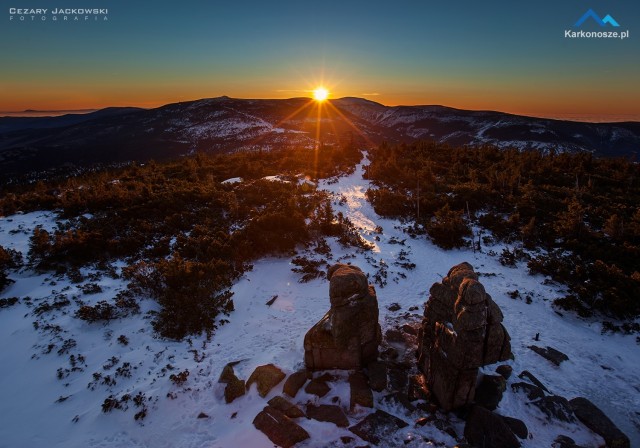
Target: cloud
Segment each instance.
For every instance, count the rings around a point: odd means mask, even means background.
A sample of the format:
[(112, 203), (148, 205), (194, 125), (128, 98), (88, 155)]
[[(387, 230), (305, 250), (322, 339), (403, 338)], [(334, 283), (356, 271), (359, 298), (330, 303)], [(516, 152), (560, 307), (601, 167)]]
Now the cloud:
[(360, 96), (378, 96), (381, 94), (379, 93), (376, 92), (372, 93), (361, 93)]

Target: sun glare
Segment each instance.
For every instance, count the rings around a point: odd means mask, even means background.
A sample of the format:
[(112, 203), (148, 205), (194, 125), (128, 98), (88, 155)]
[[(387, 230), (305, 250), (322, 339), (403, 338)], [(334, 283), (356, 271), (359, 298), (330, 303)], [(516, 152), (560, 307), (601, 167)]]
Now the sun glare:
[(325, 88), (323, 87), (319, 87), (314, 90), (313, 91), (313, 98), (317, 101), (323, 101), (327, 99), (329, 95), (329, 91)]

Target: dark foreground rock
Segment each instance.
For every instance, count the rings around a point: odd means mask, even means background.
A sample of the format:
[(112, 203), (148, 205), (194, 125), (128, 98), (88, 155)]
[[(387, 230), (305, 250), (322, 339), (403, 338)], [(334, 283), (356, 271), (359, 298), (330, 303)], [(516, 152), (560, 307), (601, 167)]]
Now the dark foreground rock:
[(381, 341), (381, 330), (378, 321), (379, 312), (375, 289), (368, 282), (366, 275), (358, 267), (337, 263), (329, 268), (327, 277), (330, 281), (330, 299), (331, 307), (325, 316), (308, 331), (304, 338), (305, 364), (308, 369), (313, 371), (335, 369), (360, 369), (378, 358), (378, 346)]
[(480, 447), (503, 448), (520, 448), (520, 443), (509, 426), (502, 417), (480, 406), (474, 406), (467, 417), (467, 419), (464, 430), (464, 435), (468, 442), (472, 445)]
[(341, 407), (334, 405), (315, 405), (309, 404), (306, 408), (307, 415), (308, 417), (318, 421), (333, 423), (339, 427), (348, 427), (349, 422)]
[(304, 429), (294, 422), (281, 412), (270, 406), (266, 406), (255, 418), (253, 422), (254, 426), (263, 433), (275, 444), (283, 448), (288, 448), (292, 447), (296, 444), (310, 438), (309, 434)]
[(506, 380), (500, 375), (483, 375), (475, 391), (475, 402), (480, 405), (491, 411), (495, 410), (502, 399), (503, 393), (506, 389)]
[(502, 416), (502, 418), (516, 436), (521, 439), (527, 439), (529, 432), (527, 427), (525, 423), (518, 419), (511, 417), (506, 416)]
[(386, 440), (399, 429), (406, 427), (408, 423), (396, 417), (381, 410), (377, 411), (369, 415), (363, 420), (357, 424), (348, 429), (362, 439), (375, 445), (379, 444), (381, 440)]
[(568, 401), (577, 418), (586, 426), (594, 432), (602, 436), (605, 441), (608, 448), (630, 448), (630, 439), (623, 433), (619, 429), (600, 409), (587, 399), (582, 397), (578, 397)]

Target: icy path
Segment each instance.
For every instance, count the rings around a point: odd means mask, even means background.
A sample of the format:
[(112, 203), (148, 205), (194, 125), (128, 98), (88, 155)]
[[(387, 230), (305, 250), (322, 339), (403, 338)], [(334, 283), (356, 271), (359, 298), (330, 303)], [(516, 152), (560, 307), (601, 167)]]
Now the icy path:
[[(33, 328), (34, 312), (23, 303), (0, 311), (1, 354), (0, 399), (0, 447), (273, 447), (270, 441), (253, 427), (252, 420), (266, 403), (254, 389), (230, 405), (224, 404), (221, 386), (216, 382), (223, 366), (230, 361), (243, 361), (235, 367), (239, 377), (246, 379), (256, 366), (273, 362), (289, 374), (302, 366), (304, 333), (329, 309), (328, 284), (323, 279), (300, 285), (288, 258), (262, 260), (233, 287), (236, 310), (208, 345), (203, 337), (193, 338), (191, 342), (175, 343), (154, 339), (148, 320), (136, 316), (106, 325), (89, 325), (72, 317), (75, 304), (47, 314), (43, 319), (63, 330), (58, 334)], [(557, 287), (543, 284), (544, 278), (528, 276), (524, 265), (514, 269), (501, 266), (495, 257), (466, 250), (442, 251), (423, 238), (411, 239), (402, 230), (399, 222), (378, 217), (364, 196), (369, 183), (362, 179), (362, 164), (353, 173), (334, 184), (322, 183), (320, 187), (334, 194), (334, 209), (348, 217), (359, 229), (363, 237), (375, 245), (375, 250), (346, 259), (374, 277), (381, 269), (387, 271), (387, 286), (377, 287), (383, 332), (411, 307), (418, 306), (420, 314), (431, 284), (441, 279), (452, 265), (468, 260), (481, 275), (481, 281), (505, 314), (505, 324), (512, 337), (515, 374), (529, 369), (555, 393), (566, 397), (585, 396), (601, 407), (632, 440), (632, 446), (640, 446), (640, 432), (631, 421), (639, 421), (640, 399), (640, 350), (633, 337), (601, 335), (599, 324), (588, 324), (570, 316), (560, 317), (551, 309), (550, 302), (561, 294)], [(588, 431), (547, 423), (542, 415), (508, 390), (497, 411), (526, 421), (534, 438), (523, 442), (523, 447), (548, 447), (559, 433), (568, 435), (584, 446), (596, 447), (601, 441)], [(1, 297), (30, 296), (35, 305), (56, 295), (80, 295), (77, 285), (50, 275), (36, 276), (24, 272), (16, 283), (3, 292)], [(33, 213), (0, 219), (0, 245), (25, 251), (32, 228), (39, 224), (49, 228), (55, 224), (51, 213)], [(132, 405), (126, 412), (101, 413), (101, 402), (110, 394), (145, 392), (149, 411), (142, 423), (132, 417), (139, 410)], [(350, 433), (331, 424), (307, 420), (300, 423), (313, 437), (302, 447), (322, 447)], [(527, 348), (536, 332), (541, 334), (539, 345), (549, 345), (567, 354), (570, 359), (557, 368)], [(111, 297), (125, 285), (105, 276), (97, 281), (104, 293), (81, 298), (92, 303)], [(70, 368), (69, 354), (82, 354), (86, 359), (83, 369), (59, 380), (55, 372), (60, 368)], [(453, 438), (428, 425), (420, 429), (406, 429), (452, 446)], [(87, 387), (96, 372), (116, 378), (116, 385), (98, 383), (93, 391)], [(168, 375), (187, 369), (191, 373), (183, 388), (172, 384)], [(336, 396), (344, 406), (348, 401), (348, 386), (336, 383), (329, 397)], [(355, 253), (330, 240), (334, 262)], [(533, 304), (510, 299), (506, 293), (516, 289), (532, 296)], [(131, 377), (115, 376), (114, 370), (125, 362), (132, 364)], [(395, 264), (402, 253), (416, 268), (408, 272)], [(401, 409), (388, 406), (384, 409), (410, 422), (419, 415), (404, 415)], [(73, 339), (77, 345), (67, 353), (57, 354), (63, 340)], [(301, 403), (318, 400), (301, 391), (295, 400)], [(104, 368), (113, 355), (119, 358), (117, 366), (109, 370)], [(130, 340), (126, 347), (116, 341), (122, 333)], [(402, 310), (393, 313), (386, 308), (396, 301)], [(274, 294), (279, 296), (271, 308), (264, 305)], [(56, 344), (51, 353), (45, 355), (49, 342)], [(282, 383), (267, 398), (281, 393)], [(350, 417), (352, 424), (362, 418), (362, 414)], [(502, 247), (482, 248), (500, 253)], [(414, 441), (409, 447), (427, 446)], [(377, 225), (383, 228), (382, 234), (376, 234)], [(196, 418), (203, 411), (209, 418)], [(145, 310), (155, 305), (146, 301)]]

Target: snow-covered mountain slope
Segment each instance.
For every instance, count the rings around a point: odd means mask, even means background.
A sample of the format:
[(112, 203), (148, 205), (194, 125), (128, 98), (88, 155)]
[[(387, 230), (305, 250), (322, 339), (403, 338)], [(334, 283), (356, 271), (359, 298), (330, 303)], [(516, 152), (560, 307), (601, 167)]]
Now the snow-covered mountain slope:
[(79, 123), (68, 117), (40, 118), (34, 123), (31, 118), (0, 117), (0, 173), (20, 173), (64, 166), (74, 167), (94, 164), (168, 159), (196, 151), (213, 152), (230, 152), (240, 150), (265, 150), (287, 147), (313, 148), (320, 144), (335, 145), (354, 140), (370, 148), (384, 141), (395, 143), (426, 139), (454, 145), (470, 145), (491, 144), (499, 147), (564, 152), (586, 151), (606, 157), (635, 155), (640, 147), (640, 123), (584, 123), (527, 117), (488, 111), (469, 111), (440, 106), (402, 106), (390, 107), (360, 98), (340, 98), (320, 104), (308, 98), (298, 98), (275, 100), (255, 100), (221, 97), (173, 104), (146, 110), (130, 110), (117, 114), (108, 110), (95, 112)]
[[(251, 424), (268, 399), (282, 393), (282, 382), (263, 400), (254, 388), (230, 404), (225, 404), (218, 378), (225, 364), (237, 361), (236, 374), (245, 380), (258, 365), (273, 363), (289, 374), (303, 366), (303, 339), (307, 330), (329, 309), (327, 280), (299, 283), (300, 275), (292, 272), (291, 258), (271, 258), (258, 261), (233, 287), (235, 310), (209, 342), (204, 335), (176, 343), (155, 338), (145, 312), (155, 308), (153, 301), (142, 301), (142, 313), (105, 324), (85, 322), (74, 317), (79, 300), (91, 304), (113, 296), (125, 286), (120, 277), (94, 269), (83, 269), (84, 282), (75, 284), (67, 276), (26, 271), (10, 275), (16, 282), (2, 293), (2, 298), (20, 297), (18, 304), (0, 310), (0, 337), (2, 341), (0, 387), (0, 447), (273, 447), (272, 443)], [(357, 252), (329, 239), (332, 254), (328, 262), (345, 261), (359, 266), (373, 278), (386, 271), (386, 287), (376, 283), (383, 332), (402, 323), (419, 321), (431, 285), (443, 277), (452, 265), (468, 260), (481, 275), (480, 279), (504, 313), (504, 323), (512, 338), (514, 377), (525, 369), (535, 374), (553, 393), (569, 398), (585, 396), (598, 405), (632, 439), (632, 446), (640, 445), (639, 419), (640, 399), (640, 352), (633, 336), (600, 335), (600, 324), (586, 322), (569, 315), (559, 316), (550, 305), (562, 290), (539, 276), (528, 276), (525, 266), (504, 268), (490, 251), (499, 253), (502, 247), (484, 247), (482, 253), (465, 250), (442, 251), (423, 238), (410, 239), (399, 222), (378, 217), (364, 196), (369, 183), (362, 179), (362, 164), (352, 175), (319, 185), (334, 195), (336, 212), (341, 211), (375, 247), (369, 252)], [(496, 412), (525, 420), (532, 436), (521, 444), (526, 448), (550, 447), (557, 434), (566, 434), (585, 447), (599, 447), (603, 440), (583, 426), (551, 422), (508, 387)], [(380, 401), (381, 394), (375, 393), (376, 406), (411, 423), (380, 445), (394, 447), (410, 439), (409, 447), (430, 446), (425, 439), (448, 446), (456, 445), (452, 436), (430, 423), (418, 428), (411, 424), (424, 414)], [(48, 211), (7, 217), (0, 219), (0, 245), (25, 252), (33, 227), (54, 228), (56, 216)], [(355, 435), (330, 423), (302, 419), (298, 422), (312, 437), (299, 447), (356, 446), (363, 443), (357, 439), (346, 446), (339, 437)], [(303, 405), (309, 402), (331, 403), (333, 396), (348, 411), (349, 387), (341, 373), (323, 400), (300, 390), (294, 401)], [(558, 368), (527, 348), (535, 334), (540, 332), (540, 344), (556, 348), (570, 356)], [(102, 413), (105, 397), (132, 396), (125, 409)], [(438, 415), (461, 436), (465, 423), (453, 415)], [(349, 418), (351, 425), (359, 421), (370, 411), (359, 407)], [(169, 376), (188, 370), (190, 374), (182, 386), (175, 383)], [(533, 303), (511, 299), (507, 293), (517, 289)], [(411, 271), (399, 266), (400, 257), (417, 266)], [(399, 303), (400, 311), (389, 311), (391, 303)], [(301, 254), (317, 258), (317, 254), (301, 249)], [(264, 304), (276, 294), (277, 298), (271, 307)], [(135, 420), (135, 415), (146, 410), (146, 417)], [(486, 366), (483, 371), (491, 373), (496, 366)]]

